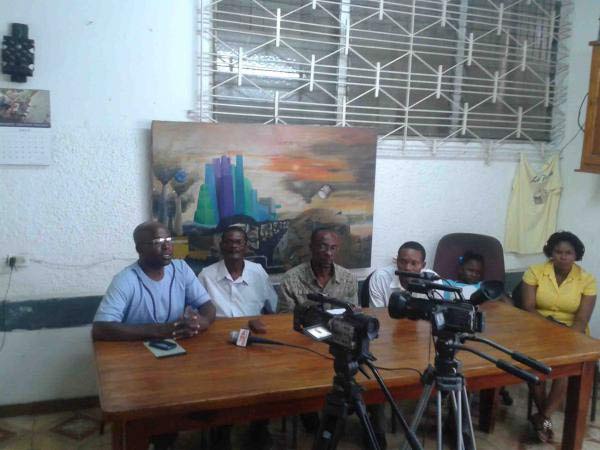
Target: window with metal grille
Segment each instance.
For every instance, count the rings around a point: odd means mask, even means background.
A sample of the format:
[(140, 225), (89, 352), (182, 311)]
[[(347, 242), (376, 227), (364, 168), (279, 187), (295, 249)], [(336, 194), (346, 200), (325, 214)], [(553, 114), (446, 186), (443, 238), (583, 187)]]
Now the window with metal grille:
[(417, 143), (438, 149), (449, 143), (486, 141), (486, 145), (496, 148), (516, 141), (551, 151), (564, 132), (560, 108), (565, 96), (564, 81), (567, 72), (565, 40), (569, 32), (570, 1), (544, 0), (253, 0), (200, 0), (198, 16), (199, 30), (199, 103), (193, 115), (196, 119), (223, 122), (243, 122), (377, 127), (381, 139)]

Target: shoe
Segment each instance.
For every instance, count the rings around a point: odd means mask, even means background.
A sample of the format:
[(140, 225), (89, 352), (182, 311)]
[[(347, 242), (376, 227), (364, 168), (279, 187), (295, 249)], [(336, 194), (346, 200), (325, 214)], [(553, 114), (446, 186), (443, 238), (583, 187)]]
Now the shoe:
[(530, 417), (530, 421), (539, 440), (543, 443), (551, 442), (553, 438), (553, 425), (550, 419), (539, 413), (536, 413)]

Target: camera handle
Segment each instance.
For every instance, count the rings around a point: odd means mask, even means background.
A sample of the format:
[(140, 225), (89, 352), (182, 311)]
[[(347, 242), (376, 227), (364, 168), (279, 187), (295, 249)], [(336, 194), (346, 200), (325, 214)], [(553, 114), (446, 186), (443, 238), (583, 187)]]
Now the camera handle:
[(495, 358), (480, 351), (461, 344), (453, 343), (449, 345), (454, 349), (467, 351), (476, 355), (494, 364), (499, 368), (531, 384), (539, 384), (540, 380), (539, 377), (515, 366), (502, 359)]
[(466, 333), (459, 336), (460, 343), (464, 343), (466, 340), (484, 343), (510, 356), (514, 360), (523, 364), (537, 371), (547, 375), (551, 373), (552, 368), (524, 354), (509, 349), (499, 344), (492, 340), (471, 334)]

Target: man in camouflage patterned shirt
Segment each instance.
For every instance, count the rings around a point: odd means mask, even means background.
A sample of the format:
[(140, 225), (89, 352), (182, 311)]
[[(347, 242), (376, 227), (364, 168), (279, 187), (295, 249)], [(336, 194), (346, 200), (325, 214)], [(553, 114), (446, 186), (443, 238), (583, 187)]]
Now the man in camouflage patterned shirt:
[(307, 302), (307, 295), (311, 293), (318, 293), (357, 305), (358, 305), (357, 286), (357, 279), (350, 271), (334, 263), (335, 256), (339, 246), (339, 237), (334, 231), (326, 228), (319, 228), (312, 232), (310, 242), (311, 260), (295, 267), (286, 272), (281, 281), (281, 296), (279, 304), (279, 312), (292, 312), (296, 304), (301, 304)]

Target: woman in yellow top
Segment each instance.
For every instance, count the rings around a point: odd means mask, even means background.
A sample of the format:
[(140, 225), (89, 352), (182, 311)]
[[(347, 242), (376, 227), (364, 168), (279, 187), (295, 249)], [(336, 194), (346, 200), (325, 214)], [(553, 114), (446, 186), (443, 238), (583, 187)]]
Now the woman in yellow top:
[[(546, 263), (530, 266), (523, 276), (522, 291), (522, 299), (524, 309), (560, 323), (582, 333), (588, 333), (588, 325), (596, 300), (596, 281), (593, 275), (585, 271), (575, 262), (582, 259), (585, 249), (580, 239), (572, 233), (563, 231), (552, 234), (543, 249), (544, 253), (549, 259)], [(545, 383), (533, 387), (533, 397), (538, 410), (530, 419), (540, 440), (546, 442), (553, 438), (551, 415), (558, 409), (566, 390), (567, 378), (553, 380), (551, 390), (547, 394)]]

